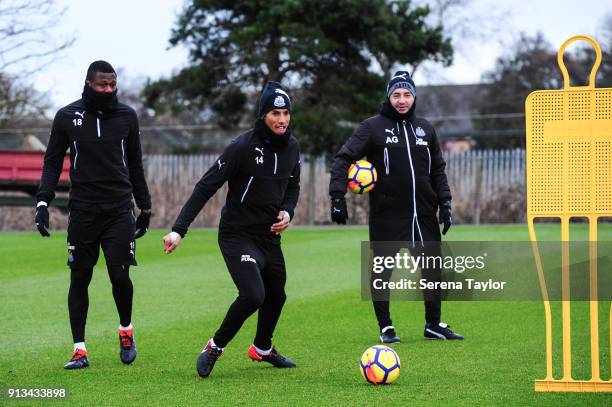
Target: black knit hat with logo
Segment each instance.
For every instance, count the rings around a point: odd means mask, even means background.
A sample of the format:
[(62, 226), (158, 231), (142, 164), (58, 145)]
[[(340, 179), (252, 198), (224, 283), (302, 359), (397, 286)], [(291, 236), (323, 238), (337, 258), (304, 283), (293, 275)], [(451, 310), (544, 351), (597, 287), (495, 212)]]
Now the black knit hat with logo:
[(399, 88), (407, 89), (412, 95), (416, 97), (416, 87), (413, 80), (411, 79), (410, 74), (406, 71), (397, 71), (390, 80), (387, 87), (387, 97), (390, 97), (393, 92), (394, 91)]
[(263, 90), (260, 97), (258, 113), (259, 117), (262, 117), (272, 110), (277, 109), (284, 109), (291, 110), (291, 100), (288, 94), (278, 82), (269, 81), (266, 85)]

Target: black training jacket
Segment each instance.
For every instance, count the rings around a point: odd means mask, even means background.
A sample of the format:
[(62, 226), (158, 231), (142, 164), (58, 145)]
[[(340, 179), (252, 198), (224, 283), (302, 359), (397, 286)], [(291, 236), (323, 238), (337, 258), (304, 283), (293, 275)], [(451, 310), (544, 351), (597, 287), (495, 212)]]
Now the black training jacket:
[(299, 195), (300, 167), (299, 145), (294, 137), (290, 136), (286, 144), (274, 147), (268, 143), (252, 129), (239, 136), (229, 144), (223, 153), (197, 183), (191, 196), (182, 209), (172, 229), (182, 236), (186, 235), (189, 226), (206, 203), (224, 183), (228, 180), (228, 191), (225, 205), (222, 210), (220, 228), (239, 229), (246, 233), (269, 234), (271, 225), (278, 222), (277, 217), (281, 210), (287, 211), (292, 219)]
[(445, 172), (446, 163), (443, 158), (435, 130), (427, 120), (410, 115), (404, 120), (397, 120), (380, 114), (363, 121), (336, 155), (332, 166), (329, 192), (332, 197), (343, 197), (347, 189), (347, 171), (352, 162), (364, 157), (375, 166), (378, 176), (378, 184), (370, 193), (370, 221), (376, 221), (377, 218), (414, 219), (418, 216), (434, 216), (440, 203), (452, 199)]
[(40, 187), (37, 196), (38, 201), (51, 202), (55, 195), (55, 190), (61, 171), (66, 150), (70, 148), (71, 167), (70, 172), (71, 186), (69, 202), (69, 208), (93, 211), (102, 211), (131, 206), (132, 194), (139, 209), (151, 209), (151, 200), (143, 169), (138, 120), (135, 111), (127, 105), (119, 103), (116, 109), (100, 112), (87, 109), (82, 98), (60, 109), (55, 116), (49, 141), (45, 155)]

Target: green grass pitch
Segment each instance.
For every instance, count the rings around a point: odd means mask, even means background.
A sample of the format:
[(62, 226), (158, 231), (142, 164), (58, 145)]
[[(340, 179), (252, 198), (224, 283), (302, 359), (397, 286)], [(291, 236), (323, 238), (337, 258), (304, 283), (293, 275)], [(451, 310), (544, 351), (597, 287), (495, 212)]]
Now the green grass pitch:
[[(65, 233), (55, 232), (49, 240), (32, 233), (0, 233), (0, 298), (1, 310), (0, 387), (68, 387), (70, 396), (60, 404), (89, 405), (394, 405), (482, 405), (595, 406), (612, 405), (611, 394), (534, 393), (534, 380), (545, 377), (544, 315), (542, 302), (456, 302), (443, 304), (443, 319), (467, 337), (463, 342), (426, 341), (423, 337), (423, 305), (419, 302), (393, 302), (391, 312), (403, 343), (393, 346), (402, 360), (401, 377), (392, 385), (375, 387), (365, 383), (358, 372), (359, 357), (366, 348), (377, 343), (377, 327), (370, 302), (360, 300), (360, 241), (367, 240), (367, 228), (293, 228), (286, 231), (283, 242), (288, 272), (287, 301), (274, 338), (275, 347), (298, 362), (298, 369), (282, 370), (249, 361), (245, 353), (254, 335), (255, 317), (249, 319), (218, 362), (210, 379), (198, 378), (194, 363), (206, 340), (214, 333), (236, 293), (220, 254), (215, 230), (191, 231), (177, 252), (169, 256), (162, 255), (161, 231), (151, 231), (137, 242), (139, 267), (131, 269), (135, 288), (134, 322), (139, 354), (133, 366), (123, 366), (118, 358), (117, 317), (104, 264), (97, 265), (90, 289), (90, 306), (86, 337), (91, 366), (82, 371), (66, 371), (62, 369), (72, 350), (66, 300), (70, 274), (65, 266)], [(578, 303), (572, 307), (574, 375), (589, 379), (588, 303)], [(527, 227), (513, 226), (453, 227), (447, 237), (454, 240), (528, 240)], [(603, 379), (610, 378), (608, 304), (600, 304)], [(542, 227), (544, 237), (552, 238), (553, 226)], [(600, 228), (606, 240), (612, 240), (612, 233)], [(556, 338), (560, 338), (560, 326), (555, 326)], [(556, 373), (561, 363), (555, 362)]]

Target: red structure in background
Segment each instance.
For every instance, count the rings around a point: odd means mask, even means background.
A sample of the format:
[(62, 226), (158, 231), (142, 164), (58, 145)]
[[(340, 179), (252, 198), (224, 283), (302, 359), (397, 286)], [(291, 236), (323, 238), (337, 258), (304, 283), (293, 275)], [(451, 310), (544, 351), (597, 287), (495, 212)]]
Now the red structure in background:
[[(35, 205), (35, 195), (41, 178), (44, 156), (44, 152), (32, 152), (0, 151), (0, 191), (7, 191), (0, 195), (0, 205), (21, 206)], [(69, 156), (65, 156), (63, 166), (57, 188), (57, 192), (68, 191), (70, 186), (70, 180), (69, 175), (70, 165)], [(52, 202), (52, 204), (59, 207), (67, 207), (67, 197), (59, 197)], [(21, 194), (12, 194), (9, 192), (25, 192), (28, 196)]]

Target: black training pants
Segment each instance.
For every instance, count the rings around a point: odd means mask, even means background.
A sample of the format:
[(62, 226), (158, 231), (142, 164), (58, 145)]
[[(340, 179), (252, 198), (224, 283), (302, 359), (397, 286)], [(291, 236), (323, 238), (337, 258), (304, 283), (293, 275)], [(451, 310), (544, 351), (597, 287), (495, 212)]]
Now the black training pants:
[(71, 328), (74, 342), (83, 342), (85, 337), (85, 328), (89, 304), (88, 289), (93, 273), (93, 269), (98, 259), (100, 246), (103, 249), (114, 298), (119, 315), (120, 323), (125, 327), (131, 322), (133, 287), (129, 274), (129, 265), (136, 265), (134, 236), (135, 228), (135, 220), (133, 211), (108, 212), (96, 213), (92, 212), (71, 210), (69, 214), (68, 239), (68, 265), (71, 270), (71, 279), (68, 297), (68, 305)]
[(224, 347), (231, 341), (246, 320), (254, 313), (258, 311), (257, 329), (253, 344), (260, 349), (267, 349), (271, 348), (273, 333), (282, 310), (286, 297), (285, 291), (286, 273), (285, 264), (279, 237), (274, 235), (260, 236), (249, 236), (241, 232), (236, 232), (220, 229), (219, 236), (219, 244), (229, 272), (238, 290), (238, 296), (229, 308), (225, 317), (213, 340), (217, 346)]
[[(412, 255), (416, 256), (423, 253), (427, 256), (441, 256), (441, 249), (440, 242), (441, 236), (436, 216), (419, 217), (414, 221), (414, 230), (412, 219), (382, 219), (370, 220), (370, 240), (374, 242), (395, 241), (410, 242), (415, 241), (415, 249), (410, 249)], [(441, 290), (424, 290), (425, 320), (429, 323), (437, 324), (441, 317)], [(390, 315), (389, 299), (389, 291), (378, 290), (376, 296), (378, 300), (373, 302), (374, 309), (380, 329), (393, 325)], [(438, 268), (422, 270), (422, 277), (430, 281), (440, 281), (442, 270)], [(379, 276), (384, 280), (389, 280), (392, 270), (387, 269)], [(374, 255), (390, 255), (394, 257), (395, 253), (374, 253)], [(421, 247), (421, 237), (426, 247)]]

